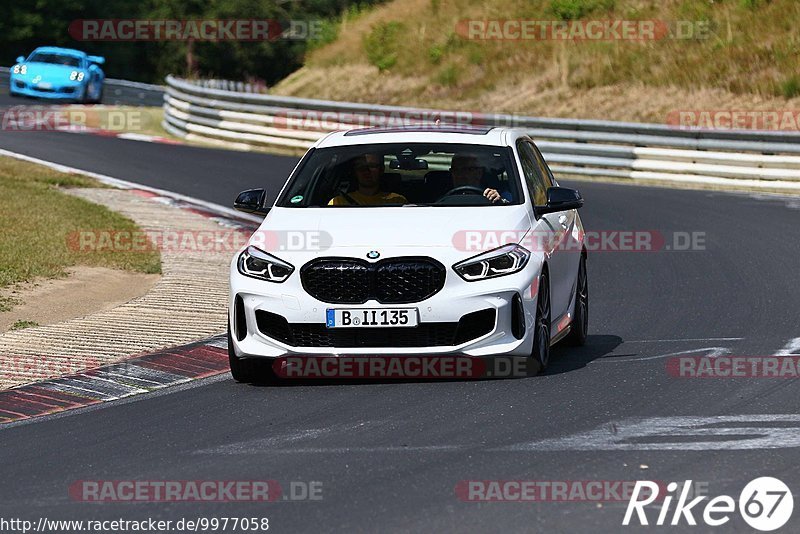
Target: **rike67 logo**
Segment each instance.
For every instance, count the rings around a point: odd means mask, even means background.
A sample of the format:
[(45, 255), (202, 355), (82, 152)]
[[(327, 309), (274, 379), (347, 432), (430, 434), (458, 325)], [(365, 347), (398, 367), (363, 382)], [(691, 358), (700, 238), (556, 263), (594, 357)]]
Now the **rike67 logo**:
[[(781, 480), (771, 477), (760, 477), (749, 482), (740, 493), (738, 500), (738, 511), (744, 520), (751, 528), (761, 531), (773, 531), (785, 525), (791, 517), (793, 510), (793, 497), (789, 488)], [(737, 510), (737, 503), (732, 496), (722, 495), (712, 498), (702, 506), (701, 504), (708, 496), (700, 496), (688, 501), (693, 481), (687, 480), (680, 489), (676, 482), (669, 483), (654, 524), (660, 526), (667, 525), (680, 525), (683, 521), (692, 526), (697, 526), (696, 513), (706, 525), (714, 527), (726, 524)], [(635, 512), (639, 525), (649, 525), (652, 518), (648, 518), (645, 507), (655, 502), (659, 495), (659, 484), (652, 481), (637, 481), (627, 507), (622, 525), (630, 525)], [(677, 501), (668, 524), (671, 503), (677, 495)]]

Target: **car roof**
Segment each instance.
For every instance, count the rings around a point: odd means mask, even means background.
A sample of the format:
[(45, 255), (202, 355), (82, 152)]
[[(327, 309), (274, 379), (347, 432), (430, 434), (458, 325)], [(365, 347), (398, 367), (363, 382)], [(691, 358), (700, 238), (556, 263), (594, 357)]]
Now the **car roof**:
[(79, 57), (83, 57), (87, 55), (86, 53), (75, 49), (47, 46), (36, 48), (32, 53), (38, 52), (47, 53), (54, 53), (58, 54), (75, 56)]
[(519, 129), (500, 127), (481, 127), (438, 125), (412, 126), (365, 128), (334, 132), (322, 138), (314, 146), (320, 148), (366, 144), (377, 144), (402, 142), (407, 143), (444, 143), (486, 145), (493, 146), (507, 146), (524, 133)]

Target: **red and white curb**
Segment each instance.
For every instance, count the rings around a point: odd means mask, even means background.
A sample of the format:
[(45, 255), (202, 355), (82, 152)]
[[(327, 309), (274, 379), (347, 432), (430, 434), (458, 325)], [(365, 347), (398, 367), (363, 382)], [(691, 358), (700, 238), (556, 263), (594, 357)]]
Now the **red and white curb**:
[(0, 425), (12, 423), (150, 392), (183, 383), (225, 373), (229, 368), (226, 336), (220, 336), (200, 342), (151, 353), (83, 372), (41, 382), (26, 385), (0, 392)]
[(211, 220), (223, 227), (244, 231), (250, 234), (256, 231), (260, 224), (250, 219), (246, 219), (238, 215), (222, 215), (216, 210), (209, 209), (206, 205), (198, 204), (195, 199), (185, 200), (172, 194), (168, 196), (146, 189), (139, 189), (136, 188), (128, 190), (134, 194), (146, 198), (156, 202), (180, 209), (182, 209)]
[[(91, 371), (80, 371), (65, 369), (66, 378), (51, 379), (29, 386), (23, 385), (14, 389), (0, 392), (0, 424), (13, 422), (33, 416), (56, 412), (152, 390), (193, 378), (203, 377), (206, 372), (222, 373), (227, 369), (227, 349), (225, 339), (211, 340), (153, 353), (153, 356), (133, 356), (134, 360), (126, 360)], [(62, 172), (86, 175), (113, 187), (126, 190), (135, 195), (146, 198), (150, 201), (203, 216), (220, 226), (251, 234), (259, 225), (261, 218), (241, 213), (229, 208), (198, 199), (92, 172), (65, 166), (13, 152), (0, 149), (0, 154), (49, 167)], [(178, 368), (198, 373), (175, 372), (163, 363), (173, 364), (180, 362), (185, 366)], [(72, 358), (71, 354), (56, 352), (53, 357), (55, 362)], [(88, 377), (92, 377), (92, 388), (88, 391), (80, 384)], [(209, 354), (213, 355), (212, 362), (207, 361), (194, 364), (187, 360), (208, 360)], [(143, 366), (148, 372), (140, 371)]]

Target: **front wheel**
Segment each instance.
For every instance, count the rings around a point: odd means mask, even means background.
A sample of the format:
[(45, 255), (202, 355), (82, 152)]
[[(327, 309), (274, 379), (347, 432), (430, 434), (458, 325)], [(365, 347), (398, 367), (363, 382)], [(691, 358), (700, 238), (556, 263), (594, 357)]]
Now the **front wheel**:
[(244, 359), (237, 357), (234, 350), (230, 327), (228, 327), (227, 340), (228, 338), (228, 351), (231, 374), (235, 381), (239, 382), (248, 383), (253, 382), (257, 378), (256, 363), (254, 360)]
[(90, 103), (89, 86), (88, 84), (83, 86), (80, 95), (73, 99), (74, 103), (81, 105), (85, 105)]
[(539, 279), (539, 283), (535, 323), (534, 324), (534, 340), (531, 358), (539, 365), (539, 372), (546, 370), (550, 357), (551, 322), (550, 291), (548, 276), (543, 272)]
[(92, 100), (92, 102), (90, 103), (97, 104), (101, 104), (103, 97), (104, 89), (105, 88), (101, 85), (100, 89), (96, 98)]
[(588, 332), (588, 309), (589, 305), (588, 286), (588, 279), (586, 265), (586, 257), (582, 255), (580, 261), (578, 276), (576, 283), (576, 294), (570, 333), (568, 334), (567, 341), (571, 346), (582, 346), (586, 343)]
[(229, 364), (232, 377), (236, 382), (245, 383), (272, 384), (277, 383), (279, 379), (272, 366), (272, 360), (252, 359), (244, 359), (237, 357), (234, 350), (230, 327), (228, 326), (227, 338), (228, 340), (228, 346)]

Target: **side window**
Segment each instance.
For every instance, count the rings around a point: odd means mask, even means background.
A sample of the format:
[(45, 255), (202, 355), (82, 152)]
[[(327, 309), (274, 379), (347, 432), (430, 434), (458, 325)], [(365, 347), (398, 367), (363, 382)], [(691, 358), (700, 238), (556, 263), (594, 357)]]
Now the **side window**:
[(517, 142), (517, 147), (527, 188), (535, 206), (540, 206), (546, 204), (546, 192), (545, 179), (542, 174), (542, 170), (539, 165), (532, 147), (528, 142), (521, 140)]
[(541, 171), (542, 176), (544, 177), (544, 181), (546, 188), (552, 187), (556, 184), (553, 176), (542, 155), (538, 148), (534, 144), (530, 142), (525, 142), (530, 147), (536, 158), (537, 163)]

